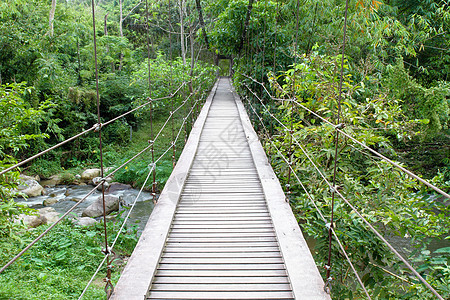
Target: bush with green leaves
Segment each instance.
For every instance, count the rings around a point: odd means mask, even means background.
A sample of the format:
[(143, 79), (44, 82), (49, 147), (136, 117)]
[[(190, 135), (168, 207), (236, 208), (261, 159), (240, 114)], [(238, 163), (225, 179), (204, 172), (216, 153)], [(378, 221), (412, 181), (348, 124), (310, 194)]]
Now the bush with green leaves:
[[(340, 192), (384, 235), (390, 237), (405, 238), (415, 251), (405, 253), (421, 271), (423, 276), (435, 285), (441, 294), (448, 296), (448, 248), (435, 251), (432, 256), (426, 248), (431, 238), (438, 239), (448, 234), (450, 224), (448, 219), (449, 207), (432, 197), (431, 192), (417, 182), (388, 163), (379, 159), (351, 140), (341, 136), (338, 146), (337, 185)], [(328, 185), (306, 155), (311, 158), (328, 181), (332, 183), (335, 154), (335, 129), (293, 102), (285, 101), (267, 103), (276, 117), (293, 130), (294, 142), (282, 127), (255, 101), (266, 123), (266, 127), (276, 129), (271, 141), (266, 141), (265, 146), (283, 185), (290, 184), (292, 204), (304, 232), (316, 240), (315, 258), (318, 265), (326, 264), (328, 252), (328, 236), (326, 227), (305, 192), (292, 175), (288, 183), (289, 170), (283, 159), (272, 145), (273, 142), (286, 157), (292, 157), (292, 167), (326, 218), (330, 220), (332, 195)], [(409, 119), (403, 111), (402, 102), (398, 101), (389, 88), (380, 83), (376, 92), (364, 91), (365, 81), (376, 80), (369, 75), (361, 82), (356, 82), (346, 61), (344, 73), (341, 120), (345, 125), (344, 131), (366, 145), (394, 159), (398, 157), (393, 142), (414, 139), (428, 122), (422, 119)], [(409, 271), (367, 227), (343, 200), (336, 196), (335, 213), (335, 229), (352, 261), (363, 276), (363, 281), (372, 296), (378, 298), (401, 299), (401, 294), (406, 293), (410, 299), (424, 299), (432, 296), (416, 279), (408, 278)], [(313, 51), (310, 55), (303, 56), (292, 68), (275, 77), (269, 74), (272, 90), (278, 98), (296, 98), (299, 103), (330, 121), (335, 122), (337, 111), (339, 73), (334, 71), (339, 64), (341, 56), (330, 56)], [(343, 299), (363, 296), (362, 290), (355, 286), (355, 280), (337, 243), (333, 241), (332, 245), (333, 283), (333, 297)], [(405, 280), (391, 277), (384, 270), (390, 270)], [(446, 188), (442, 181), (435, 180), (436, 185)], [(371, 96), (362, 98), (362, 94)]]
[[(6, 270), (0, 277), (0, 299), (77, 299), (102, 260), (104, 256), (101, 250), (104, 246), (103, 225), (99, 224), (87, 227), (81, 227), (74, 225), (69, 221), (64, 221), (53, 229), (31, 248), (17, 261)], [(48, 226), (42, 226), (31, 230), (18, 232), (13, 236), (0, 239), (0, 264), (3, 265), (33, 239), (45, 230)], [(115, 253), (121, 257), (130, 255), (137, 242), (137, 232), (135, 228), (125, 227), (116, 244)], [(106, 273), (106, 266), (102, 267), (98, 276), (85, 296), (86, 299), (100, 299), (105, 297), (104, 282), (98, 283)], [(118, 232), (122, 222), (119, 217), (117, 222), (107, 222), (107, 229), (110, 243)], [(116, 282), (120, 273), (120, 266), (115, 261), (113, 271), (113, 282)]]

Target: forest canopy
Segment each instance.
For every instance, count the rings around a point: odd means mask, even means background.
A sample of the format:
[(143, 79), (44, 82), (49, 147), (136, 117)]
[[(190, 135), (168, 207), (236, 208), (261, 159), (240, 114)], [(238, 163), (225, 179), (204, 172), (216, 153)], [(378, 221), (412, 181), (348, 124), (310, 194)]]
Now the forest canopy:
[[(333, 179), (333, 160), (337, 159), (337, 186), (382, 233), (406, 240), (411, 246), (406, 255), (439, 292), (448, 297), (450, 281), (448, 231), (450, 227), (448, 202), (351, 141), (341, 137), (337, 149), (333, 127), (307, 110), (315, 112), (332, 123), (342, 121), (346, 131), (358, 140), (423, 177), (447, 192), (450, 187), (450, 2), (446, 0), (173, 0), (95, 0), (96, 18), (93, 32), (91, 0), (3, 0), (0, 4), (0, 168), (5, 168), (97, 124), (97, 98), (93, 35), (97, 37), (98, 70), (101, 120), (106, 121), (141, 105), (151, 97), (162, 98), (172, 94), (178, 86), (187, 83), (175, 99), (181, 105), (184, 96), (197, 91), (199, 99), (207, 94), (217, 75), (230, 75), (246, 106), (248, 113), (283, 186), (304, 233), (313, 240), (312, 252), (322, 273), (328, 249), (326, 228), (305, 192), (293, 176), (293, 172), (304, 183), (327, 217), (331, 215), (331, 193), (324, 181)], [(363, 229), (364, 225), (344, 203), (338, 202), (336, 228), (373, 298), (406, 299), (431, 299), (432, 295), (426, 290), (374, 235)], [(43, 177), (99, 164), (97, 136), (87, 135), (7, 174), (0, 176), (0, 236), (14, 240), (24, 239), (24, 228), (9, 224), (10, 219), (28, 210), (13, 202), (20, 172)], [(147, 108), (113, 123), (102, 131), (107, 165), (120, 165), (130, 152), (130, 132), (140, 132), (138, 144), (148, 144), (149, 119)], [(333, 242), (334, 270), (333, 299), (349, 299), (363, 297), (364, 293), (352, 275), (337, 244)], [(143, 182), (142, 167), (147, 165), (144, 159), (117, 176), (123, 181), (137, 186)], [(169, 100), (156, 103), (152, 110), (155, 122), (162, 122), (173, 108)], [(348, 1), (346, 43), (343, 53), (345, 10)], [(432, 246), (436, 239), (444, 246), (436, 249)], [(288, 126), (288, 130), (275, 121), (274, 117)], [(168, 175), (158, 183), (161, 190)], [(171, 166), (171, 158), (162, 163)], [(343, 61), (343, 78), (339, 72)]]

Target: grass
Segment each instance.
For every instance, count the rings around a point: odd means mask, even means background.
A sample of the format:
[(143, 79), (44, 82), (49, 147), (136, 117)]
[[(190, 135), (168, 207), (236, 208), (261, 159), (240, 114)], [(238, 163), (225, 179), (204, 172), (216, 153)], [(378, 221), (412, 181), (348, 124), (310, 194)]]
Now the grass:
[[(105, 148), (105, 165), (117, 167), (124, 163), (149, 145), (150, 135), (150, 123), (143, 123), (139, 129), (133, 133), (132, 139), (130, 143), (123, 147), (115, 145), (109, 146)], [(151, 153), (150, 149), (143, 153), (131, 163), (116, 173), (114, 180), (124, 183), (130, 184), (135, 187), (141, 187), (149, 171), (149, 165), (152, 161)], [(173, 127), (174, 129), (172, 134), (172, 123), (170, 120), (155, 142), (154, 151), (154, 159), (157, 159), (171, 146), (173, 134), (176, 136), (182, 125), (183, 119), (179, 116), (174, 118)], [(171, 148), (156, 165), (156, 179), (159, 191), (162, 189), (173, 169), (172, 162), (173, 152)], [(178, 159), (184, 147), (186, 135), (185, 126), (182, 130), (175, 146), (175, 158)], [(153, 127), (154, 137), (164, 125), (165, 119), (160, 119), (154, 120)], [(150, 188), (152, 184), (151, 180), (147, 183), (146, 188)]]
[[(64, 221), (53, 229), (4, 272), (0, 276), (0, 300), (39, 299), (77, 299), (104, 256), (101, 252), (103, 245), (103, 230), (100, 224), (89, 227), (81, 227), (74, 225), (69, 221)], [(133, 132), (132, 140), (124, 145), (104, 145), (104, 166), (109, 167), (118, 167), (149, 145), (150, 133), (150, 123), (143, 122), (137, 131)], [(44, 226), (28, 230), (15, 225), (10, 236), (4, 236), (0, 238), (0, 265), (2, 266), (48, 227)], [(149, 170), (148, 166), (152, 161), (151, 150), (143, 152), (139, 157), (116, 173), (114, 180), (138, 187), (142, 186)], [(52, 159), (43, 159), (29, 171), (42, 174), (48, 177), (56, 173), (64, 174), (64, 180), (69, 181), (86, 168), (98, 167), (98, 163), (78, 162), (75, 167), (65, 170), (55, 164), (47, 164)], [(168, 122), (155, 143), (154, 152), (155, 159), (159, 158), (172, 144), (173, 134), (176, 136), (182, 125), (183, 121), (182, 117), (186, 114), (184, 108), (174, 118), (172, 134), (172, 121)], [(173, 169), (172, 160), (173, 153), (171, 148), (156, 165), (156, 180), (161, 191)], [(130, 256), (137, 242), (137, 232), (132, 229), (122, 234), (114, 249), (123, 257)], [(106, 273), (106, 267), (102, 267), (83, 299), (105, 299), (103, 278)], [(185, 144), (186, 132), (184, 127), (176, 144), (175, 159), (179, 158)], [(165, 123), (165, 115), (155, 119), (153, 123), (153, 131), (155, 136)], [(121, 222), (107, 222), (109, 237), (113, 238), (119, 227)], [(112, 270), (113, 285), (119, 280), (121, 264)], [(153, 182), (148, 182), (146, 187), (150, 188)]]
[[(4, 300), (9, 299), (13, 300), (26, 299), (77, 299), (103, 258), (101, 251), (103, 244), (102, 233), (103, 229), (100, 224), (89, 227), (81, 227), (74, 225), (68, 220), (53, 229), (40, 241), (26, 252), (23, 256), (0, 275), (0, 299)], [(0, 262), (3, 266), (8, 259), (17, 253), (29, 242), (48, 227), (42, 226), (31, 230), (18, 230), (14, 236), (2, 237), (0, 244)], [(131, 229), (122, 234), (115, 251), (123, 256), (130, 255), (137, 241), (136, 230)], [(104, 266), (83, 299), (105, 299), (104, 284), (101, 279), (107, 271)], [(109, 236), (113, 237), (121, 223), (108, 223)], [(120, 268), (116, 266), (113, 270), (113, 283), (116, 283), (120, 274)]]

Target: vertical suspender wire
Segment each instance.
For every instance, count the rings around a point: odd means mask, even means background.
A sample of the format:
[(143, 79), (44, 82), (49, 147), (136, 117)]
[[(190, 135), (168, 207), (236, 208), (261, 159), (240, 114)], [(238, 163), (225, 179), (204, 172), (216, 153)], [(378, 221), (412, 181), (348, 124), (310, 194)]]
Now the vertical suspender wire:
[[(154, 144), (153, 137), (154, 139), (153, 126), (153, 102), (150, 102), (149, 109), (150, 107), (150, 138), (149, 143), (151, 143), (151, 154), (152, 164), (153, 168), (152, 173), (153, 180), (152, 185), (152, 200), (155, 205), (156, 203), (156, 170), (154, 152)], [(146, 29), (147, 50), (148, 66), (148, 74), (149, 96), (149, 100), (151, 101), (152, 94), (151, 81), (151, 72), (150, 51), (150, 47), (149, 24), (149, 20), (148, 15), (149, 17), (148, 6), (148, 0), (145, 1), (146, 25), (145, 23)]]
[(277, 29), (278, 24), (279, 6), (279, 1), (277, 1), (277, 6), (275, 18), (275, 27), (274, 38), (274, 42), (273, 65), (273, 69), (274, 77), (276, 74), (276, 59), (277, 41), (277, 35), (278, 27)]
[[(338, 155), (339, 131), (335, 130), (335, 154), (334, 159), (333, 182), (332, 198), (331, 209), (331, 215), (330, 222), (328, 225), (329, 236), (328, 247), (328, 258), (326, 268), (327, 269), (326, 276), (326, 283), (324, 289), (327, 293), (331, 293), (331, 267), (332, 245), (332, 239), (334, 224), (334, 208), (335, 204), (336, 184), (337, 171)], [(338, 128), (341, 120), (341, 105), (342, 97), (343, 73), (345, 57), (346, 34), (347, 32), (347, 22), (348, 12), (349, 0), (346, 0), (346, 3), (344, 17), (343, 40), (342, 49), (342, 54), (340, 72), (338, 103), (337, 101), (338, 106), (337, 121), (336, 123)]]
[[(300, 0), (297, 0), (296, 15), (296, 32), (294, 44), (294, 67), (292, 87), (292, 97), (295, 98), (296, 78), (296, 72), (295, 72), (297, 61), (298, 40), (299, 22), (299, 16)], [(291, 106), (291, 110), (289, 140), (289, 147), (287, 152), (289, 159), (289, 166), (292, 166), (294, 150), (293, 152), (293, 138), (292, 136), (294, 132), (293, 128), (294, 108), (294, 104), (292, 101)], [(291, 168), (288, 168), (288, 175), (286, 187), (287, 187), (287, 194), (286, 201), (289, 202), (291, 192), (291, 188), (290, 184), (291, 180)]]
[[(168, 21), (170, 26), (169, 27), (169, 53), (170, 75), (170, 85), (172, 88), (173, 78), (173, 74), (172, 53), (172, 49), (171, 20), (171, 1), (169, 0), (168, 3)], [(174, 169), (176, 163), (175, 160), (175, 152), (176, 152), (174, 139), (175, 140), (174, 118), (174, 95), (172, 95), (171, 100), (171, 110), (170, 114), (171, 120), (172, 142), (171, 140), (172, 146), (172, 163)], [(181, 37), (181, 42), (183, 42), (183, 37)]]
[[(277, 6), (275, 18), (275, 29), (274, 36), (273, 63), (273, 74), (276, 79), (276, 58), (277, 46), (278, 26), (279, 5), (279, 1), (277, 1)], [(270, 125), (270, 131), (272, 137), (274, 133), (274, 128), (273, 121), (272, 119)]]
[[(261, 83), (265, 82), (264, 81), (265, 71), (265, 58), (266, 40), (266, 22), (264, 18), (263, 19), (264, 25), (263, 42), (262, 60), (262, 69), (263, 67), (261, 74)], [(263, 85), (261, 85), (261, 94), (263, 94)], [(264, 11), (265, 13), (265, 8)]]
[[(100, 111), (99, 81), (98, 76), (97, 46), (96, 34), (95, 17), (95, 1), (93, 0), (91, 2), (92, 7), (93, 29), (94, 52), (95, 70), (96, 87), (97, 107), (97, 116), (99, 139), (100, 166), (101, 168), (101, 178), (105, 177), (104, 176), (103, 156), (102, 143), (102, 130)], [(108, 245), (108, 241), (106, 221), (106, 213), (105, 192), (104, 179), (102, 182), (102, 195), (103, 217), (104, 232), (105, 248), (103, 252), (107, 257), (107, 272), (105, 280), (106, 281), (105, 290), (108, 299), (110, 297), (114, 289), (111, 282), (111, 262), (109, 257), (110, 253)]]

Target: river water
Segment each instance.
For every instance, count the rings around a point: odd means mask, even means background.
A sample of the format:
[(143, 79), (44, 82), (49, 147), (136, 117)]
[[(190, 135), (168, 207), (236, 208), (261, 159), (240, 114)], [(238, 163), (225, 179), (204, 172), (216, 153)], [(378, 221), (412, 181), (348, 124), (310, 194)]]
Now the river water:
[[(77, 185), (69, 186), (63, 185), (47, 188), (46, 189), (46, 195), (35, 197), (31, 197), (27, 199), (19, 198), (15, 199), (16, 202), (28, 205), (30, 207), (38, 209), (44, 207), (43, 202), (50, 198), (58, 199), (58, 202), (48, 206), (53, 208), (59, 213), (64, 213), (68, 210), (91, 191), (93, 186), (89, 185), (81, 186)], [(147, 192), (142, 192), (138, 199), (127, 223), (130, 225), (137, 225), (139, 234), (142, 232), (154, 206), (151, 193)], [(121, 197), (122, 199), (123, 206), (130, 206), (136, 198), (139, 192), (139, 190), (128, 188), (124, 188), (113, 191), (107, 195)], [(96, 190), (93, 194), (88, 197), (74, 209), (73, 213), (80, 217), (84, 209), (94, 202), (102, 193)], [(121, 210), (126, 210), (125, 208), (121, 207)], [(123, 218), (127, 212), (124, 212)]]
[[(42, 208), (44, 200), (51, 198), (56, 198), (58, 202), (50, 206), (60, 213), (64, 213), (87, 194), (91, 191), (93, 187), (89, 185), (81, 186), (77, 185), (69, 186), (60, 185), (62, 186), (51, 187), (46, 189), (46, 195), (24, 199), (22, 198), (16, 199), (17, 202), (25, 204), (33, 208)], [(154, 207), (151, 193), (147, 192), (142, 192), (127, 222), (128, 225), (137, 225), (139, 234), (142, 232)], [(403, 255), (407, 256), (408, 252), (412, 251), (416, 248), (411, 243), (410, 239), (392, 235), (386, 238)], [(123, 206), (129, 206), (132, 204), (139, 192), (138, 190), (129, 188), (123, 188), (108, 194), (113, 196), (122, 197)], [(446, 247), (450, 247), (450, 239), (446, 239), (445, 236), (439, 238), (433, 238), (427, 248), (432, 252), (440, 248)], [(96, 191), (85, 200), (73, 211), (77, 216), (81, 217), (83, 210), (87, 207), (101, 195), (101, 192)], [(310, 249), (314, 252), (315, 240), (309, 237), (306, 237)]]

